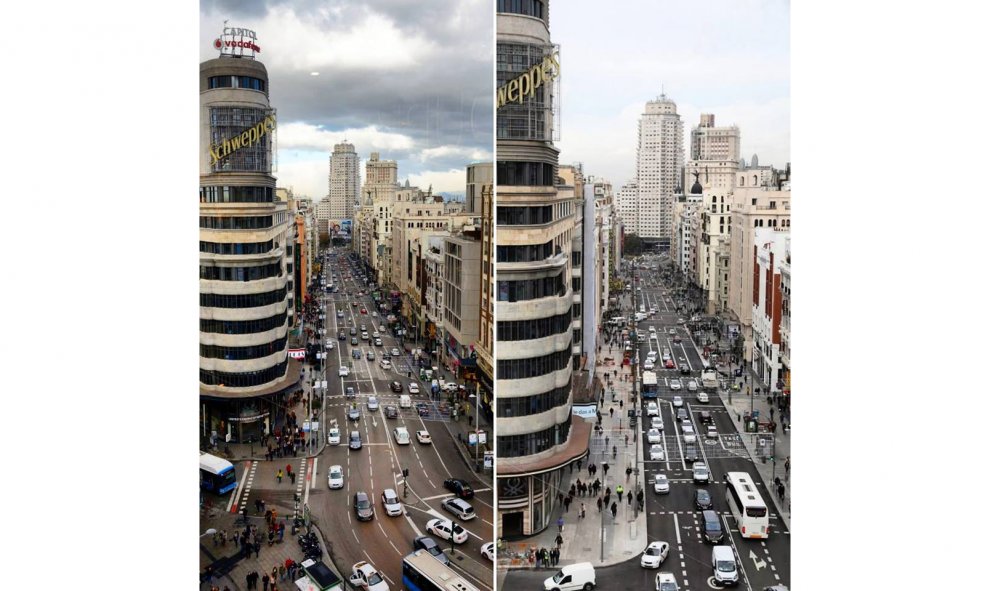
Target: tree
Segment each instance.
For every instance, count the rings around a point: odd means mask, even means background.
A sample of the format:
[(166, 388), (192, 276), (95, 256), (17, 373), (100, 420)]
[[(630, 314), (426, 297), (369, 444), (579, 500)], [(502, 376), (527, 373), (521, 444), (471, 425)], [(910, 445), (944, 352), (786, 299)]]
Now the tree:
[(632, 257), (634, 256), (638, 256), (643, 252), (644, 246), (643, 240), (637, 234), (627, 234), (624, 236), (623, 249), (623, 255)]

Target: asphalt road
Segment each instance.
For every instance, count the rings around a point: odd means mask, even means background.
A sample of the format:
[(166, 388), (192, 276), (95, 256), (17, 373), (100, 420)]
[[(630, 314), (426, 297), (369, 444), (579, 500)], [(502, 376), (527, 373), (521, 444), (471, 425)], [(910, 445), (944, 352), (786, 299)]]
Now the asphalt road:
[[(420, 382), (420, 394), (412, 395), (414, 407), (400, 410), (398, 419), (385, 419), (385, 405), (399, 406), (399, 394), (389, 389), (389, 382), (399, 381), (408, 395), (410, 358), (407, 354), (388, 370), (380, 366), (381, 353), (401, 346), (385, 328), (383, 318), (371, 315), (377, 310), (370, 295), (357, 296), (358, 291), (368, 289), (356, 274), (358, 266), (340, 254), (323, 266), (335, 275), (332, 281), (340, 291), (326, 294), (327, 338), (335, 342), (327, 363), (328, 392), (321, 422), (322, 437), (326, 437), (327, 429), (335, 425), (341, 429), (341, 446), (328, 446), (318, 458), (314, 485), (309, 494), (309, 505), (324, 532), (333, 532), (336, 563), (348, 575), (352, 563), (365, 559), (383, 573), (392, 588), (401, 588), (401, 559), (411, 551), (414, 537), (426, 534), (426, 523), (433, 518), (450, 519), (452, 515), (441, 509), (441, 501), (453, 495), (442, 486), (445, 478), (464, 478), (478, 491), (471, 503), (478, 517), (460, 523), (470, 534), (467, 542), (457, 546), (451, 564), (472, 584), (490, 590), (492, 564), (480, 554), (480, 545), (493, 539), (493, 493), (473, 477), (461, 459), (439, 412), (421, 418), (414, 405), (418, 402), (430, 402), (428, 385)], [(387, 487), (403, 496), (402, 468), (410, 469), (403, 516), (387, 517), (380, 498)], [(370, 522), (358, 522), (352, 507), (354, 492), (366, 491), (375, 503), (375, 518)], [(344, 467), (344, 489), (330, 491), (326, 478), (331, 465)], [(408, 445), (397, 445), (392, 431), (399, 426), (407, 428), (412, 440)], [(384, 345), (376, 348), (372, 338), (362, 341), (360, 327), (364, 323), (369, 334), (379, 331)], [(349, 450), (348, 433), (354, 429), (360, 433), (363, 445), (361, 450)], [(431, 434), (433, 445), (416, 442), (415, 431), (426, 429)], [(358, 421), (349, 421), (346, 413), (353, 403), (361, 410)], [(349, 327), (358, 327), (358, 346), (350, 345)], [(346, 400), (345, 387), (355, 387), (357, 398)], [(351, 368), (348, 377), (337, 376), (341, 363)], [(378, 399), (379, 409), (369, 411), (368, 400), (373, 396)], [(435, 538), (449, 554), (452, 543)], [(337, 332), (345, 329), (346, 341), (337, 341)], [(360, 360), (350, 356), (354, 349), (362, 351)], [(375, 350), (376, 360), (367, 360), (368, 350)], [(343, 318), (337, 318), (337, 310), (343, 311)]]

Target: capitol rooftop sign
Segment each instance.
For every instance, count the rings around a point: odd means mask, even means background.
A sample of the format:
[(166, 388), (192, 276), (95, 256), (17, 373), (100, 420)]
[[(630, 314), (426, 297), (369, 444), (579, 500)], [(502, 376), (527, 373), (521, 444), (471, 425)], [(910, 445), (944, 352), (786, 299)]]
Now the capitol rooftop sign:
[(220, 56), (225, 55), (239, 57), (255, 57), (256, 54), (261, 52), (261, 48), (256, 43), (257, 39), (256, 34), (253, 30), (236, 27), (228, 27), (225, 22), (222, 35), (214, 41), (214, 48), (220, 50)]

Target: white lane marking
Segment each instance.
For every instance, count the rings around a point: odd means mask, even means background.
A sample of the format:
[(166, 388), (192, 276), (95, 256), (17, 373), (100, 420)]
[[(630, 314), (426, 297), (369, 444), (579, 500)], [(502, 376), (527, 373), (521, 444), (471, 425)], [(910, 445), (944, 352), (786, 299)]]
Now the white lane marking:
[(679, 545), (682, 543), (681, 538), (680, 530), (678, 522), (677, 515), (676, 514), (672, 517), (674, 517), (674, 525), (676, 536), (677, 544)]

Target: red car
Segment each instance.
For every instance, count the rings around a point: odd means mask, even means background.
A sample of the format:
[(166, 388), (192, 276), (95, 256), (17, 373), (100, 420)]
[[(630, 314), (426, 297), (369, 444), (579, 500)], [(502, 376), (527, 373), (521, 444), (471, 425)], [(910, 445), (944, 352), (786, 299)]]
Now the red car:
[(361, 308), (360, 311), (361, 314), (367, 314), (367, 310), (365, 308)]
[(669, 369), (673, 369), (675, 368), (675, 364), (672, 359), (668, 359), (665, 363), (665, 368)]

